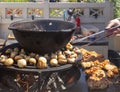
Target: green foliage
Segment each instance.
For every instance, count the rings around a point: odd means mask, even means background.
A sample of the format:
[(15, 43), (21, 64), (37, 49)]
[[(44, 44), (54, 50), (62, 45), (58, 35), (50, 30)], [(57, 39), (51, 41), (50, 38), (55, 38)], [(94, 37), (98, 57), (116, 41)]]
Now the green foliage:
[(77, 2), (77, 0), (67, 0), (70, 2)]
[(118, 7), (117, 6), (114, 10), (114, 17), (116, 18), (120, 17), (120, 8)]
[(102, 2), (106, 0), (82, 0), (80, 1), (87, 2)]
[(120, 0), (108, 0), (114, 4), (114, 18), (116, 18), (120, 17)]
[(28, 2), (30, 0), (1, 0), (4, 2)]

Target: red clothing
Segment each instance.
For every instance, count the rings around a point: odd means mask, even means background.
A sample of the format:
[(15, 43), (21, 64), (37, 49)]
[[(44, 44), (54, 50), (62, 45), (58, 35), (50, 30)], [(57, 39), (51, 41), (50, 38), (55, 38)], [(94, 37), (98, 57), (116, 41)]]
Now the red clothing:
[(80, 27), (80, 17), (78, 15), (75, 20), (76, 20), (76, 27)]

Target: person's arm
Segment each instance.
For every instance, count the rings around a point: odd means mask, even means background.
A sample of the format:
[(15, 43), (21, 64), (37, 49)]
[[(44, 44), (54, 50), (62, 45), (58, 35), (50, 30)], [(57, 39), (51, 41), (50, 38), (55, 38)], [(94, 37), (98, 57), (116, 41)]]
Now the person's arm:
[[(116, 18), (116, 19), (111, 20), (106, 27), (107, 32), (109, 32), (109, 29), (114, 26), (120, 25), (120, 18)], [(114, 32), (114, 34), (116, 34), (120, 33), (120, 28), (117, 28)]]
[(120, 18), (116, 18), (119, 20), (120, 22)]

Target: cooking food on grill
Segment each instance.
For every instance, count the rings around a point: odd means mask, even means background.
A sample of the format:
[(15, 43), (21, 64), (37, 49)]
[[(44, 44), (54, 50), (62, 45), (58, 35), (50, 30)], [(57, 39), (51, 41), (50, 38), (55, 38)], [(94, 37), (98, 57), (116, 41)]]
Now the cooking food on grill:
[(88, 86), (90, 90), (92, 90), (96, 89), (94, 90), (99, 89), (104, 89), (108, 87), (109, 85), (110, 84), (108, 79), (106, 78), (102, 78), (101, 80), (97, 81), (89, 78), (87, 81)]
[(58, 59), (58, 63), (61, 64), (66, 64), (67, 63), (67, 59)]
[[(79, 49), (78, 47), (74, 47), (69, 43), (66, 45), (71, 47), (69, 49), (65, 47), (60, 49), (60, 50), (55, 51), (57, 52), (53, 52), (46, 54), (41, 55), (41, 54), (31, 52), (27, 51), (21, 47), (17, 47), (9, 48), (5, 49), (0, 56), (0, 61), (3, 65), (4, 63), (7, 60), (5, 59), (12, 58), (14, 62), (13, 64), (16, 66), (16, 65), (21, 68), (22, 67), (31, 66), (29, 67), (33, 66), (37, 68), (47, 68), (48, 66), (51, 67), (55, 67), (67, 64), (73, 64), (77, 61), (75, 60), (78, 60), (78, 55), (81, 54)], [(18, 64), (19, 59), (20, 61)], [(23, 64), (23, 65), (21, 64), (22, 62)], [(25, 60), (25, 64), (24, 62)], [(22, 60), (24, 61), (21, 61)]]
[(99, 60), (99, 61), (103, 60), (104, 56), (100, 54), (95, 52), (96, 51), (89, 51), (85, 49), (81, 48), (80, 51), (83, 55), (81, 56), (83, 56), (82, 59), (84, 62), (90, 61)]
[(108, 71), (111, 71), (115, 73), (118, 73), (118, 69), (117, 66), (116, 66), (112, 64), (106, 64), (104, 68)]
[[(56, 53), (52, 53), (51, 56), (52, 59), (57, 59), (58, 57)], [(48, 57), (48, 59), (49, 59), (49, 58)]]
[(47, 59), (44, 57), (39, 57), (37, 65), (38, 68), (43, 68), (41, 69), (46, 68), (47, 68)]
[(59, 64), (66, 64), (67, 63), (67, 59), (65, 55), (60, 51), (58, 54), (58, 60)]
[(20, 55), (16, 55), (14, 58), (15, 62), (16, 61), (20, 59), (22, 59), (24, 58)]
[(101, 70), (101, 68), (97, 66), (94, 66), (88, 69), (85, 69), (85, 73), (89, 76), (93, 74), (95, 71), (100, 70)]
[(75, 63), (75, 60), (77, 59), (73, 58), (67, 58), (69, 64), (70, 63)]
[(19, 59), (17, 62), (18, 67), (23, 68), (27, 66), (27, 61), (24, 59)]
[(53, 66), (58, 66), (58, 60), (54, 58), (50, 60), (50, 65)]
[(0, 60), (1, 63), (4, 63), (7, 58), (7, 56), (3, 55), (1, 55)]
[(59, 54), (58, 57), (58, 59), (66, 59), (66, 56), (63, 54)]
[(40, 56), (39, 54), (36, 54), (35, 57), (36, 60), (38, 60)]
[(63, 52), (67, 55), (71, 55), (72, 52), (70, 50), (66, 50)]
[(106, 74), (104, 70), (99, 69), (94, 72), (93, 73), (87, 80), (88, 87), (91, 89), (103, 89), (108, 87), (110, 83), (106, 76)]
[(67, 57), (71, 58), (77, 58), (77, 54), (76, 53), (72, 51), (71, 53), (72, 54)]
[(83, 68), (84, 73), (85, 71), (86, 76), (86, 80), (89, 88), (92, 89), (103, 89), (107, 88), (110, 84), (110, 82), (109, 78), (113, 78), (118, 75), (119, 71), (118, 72), (118, 67), (114, 65), (109, 61), (111, 60), (106, 59), (100, 54), (99, 54), (94, 51), (89, 51), (85, 49), (81, 48), (80, 50), (82, 54), (83, 57), (81, 62), (80, 63)]
[(70, 63), (75, 63), (75, 62), (78, 57), (78, 53), (75, 52), (73, 48), (73, 51), (72, 51), (68, 49), (64, 51), (65, 56), (66, 54), (67, 62)]
[(37, 62), (35, 58), (29, 58), (28, 62), (32, 65), (35, 65)]
[(93, 72), (92, 76), (90, 76), (90, 80), (91, 79), (98, 81), (106, 77), (105, 71), (100, 69), (101, 70), (95, 70), (97, 71)]
[(81, 64), (83, 67), (84, 68), (89, 68), (94, 65), (94, 63), (90, 61), (91, 62), (81, 62)]
[(81, 54), (81, 52), (80, 48), (76, 47), (72, 50), (76, 53), (79, 54)]
[(114, 77), (114, 75), (113, 71), (109, 70), (108, 69), (107, 73), (106, 73), (109, 78)]
[(73, 44), (72, 46), (69, 42), (66, 46), (66, 49), (72, 50), (73, 48)]
[(4, 63), (4, 65), (9, 66), (13, 65), (14, 64), (14, 60), (11, 58), (7, 58)]

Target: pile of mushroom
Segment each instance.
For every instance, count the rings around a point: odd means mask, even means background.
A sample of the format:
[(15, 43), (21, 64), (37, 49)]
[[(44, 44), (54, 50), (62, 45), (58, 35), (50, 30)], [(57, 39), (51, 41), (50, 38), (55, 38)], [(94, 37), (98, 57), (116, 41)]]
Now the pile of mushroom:
[(55, 67), (59, 65), (62, 65), (70, 63), (72, 64), (75, 63), (78, 58), (78, 55), (81, 53), (79, 48), (77, 47), (73, 47), (73, 44), (72, 46), (69, 42), (64, 49), (63, 47), (62, 49), (50, 54), (41, 55), (36, 53), (30, 52), (32, 53), (24, 52), (26, 51), (22, 48), (20, 48), (16, 47), (11, 49), (12, 48), (8, 48), (4, 53), (5, 54), (1, 54), (0, 57), (0, 63), (2, 63), (7, 66), (10, 66), (14, 64), (18, 64), (16, 65), (20, 68), (23, 68), (27, 66), (27, 65), (36, 66), (38, 68), (47, 68), (48, 66), (48, 65), (52, 67)]

